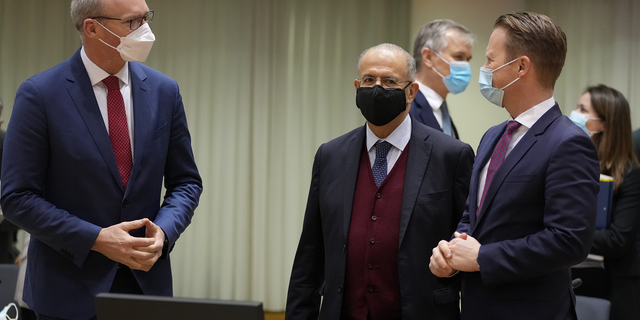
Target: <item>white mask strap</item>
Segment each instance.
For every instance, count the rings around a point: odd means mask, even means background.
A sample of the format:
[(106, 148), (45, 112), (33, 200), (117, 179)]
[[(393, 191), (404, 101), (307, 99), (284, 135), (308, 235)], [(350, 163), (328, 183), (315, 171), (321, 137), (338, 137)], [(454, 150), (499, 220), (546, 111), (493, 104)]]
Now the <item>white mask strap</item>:
[(439, 54), (435, 52), (432, 52), (443, 61), (449, 65), (450, 63)]
[[(94, 19), (95, 22), (103, 28), (115, 36), (121, 39), (122, 37), (119, 36), (107, 28), (99, 22), (98, 21)], [(100, 41), (109, 47), (114, 48), (112, 49), (118, 50), (117, 47), (115, 47), (109, 44), (103, 40), (99, 38), (99, 42)]]
[(94, 19), (95, 22), (101, 26), (106, 30), (115, 36), (119, 38), (124, 38), (122, 37), (121, 37), (116, 34), (107, 28), (99, 22), (98, 21)]
[(519, 77), (517, 78), (502, 88), (500, 89), (503, 90), (508, 87), (512, 84), (516, 82), (516, 81), (520, 79)]
[(519, 59), (521, 58), (517, 58), (513, 60), (495, 69), (493, 69), (493, 73), (494, 72), (514, 62), (518, 60)]

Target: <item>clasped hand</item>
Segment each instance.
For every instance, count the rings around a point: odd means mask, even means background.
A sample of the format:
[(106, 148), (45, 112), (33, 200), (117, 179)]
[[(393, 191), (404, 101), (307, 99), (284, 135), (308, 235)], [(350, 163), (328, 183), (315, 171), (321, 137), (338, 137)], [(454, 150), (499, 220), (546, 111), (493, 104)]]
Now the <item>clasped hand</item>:
[[(164, 243), (165, 234), (161, 228), (148, 219), (144, 218), (139, 220), (124, 222), (102, 229), (95, 241), (92, 250), (99, 252), (112, 260), (123, 264), (132, 269), (149, 271), (161, 255)], [(130, 236), (129, 231), (143, 227), (146, 226), (145, 238)]]
[(449, 277), (457, 271), (472, 272), (480, 271), (477, 261), (479, 249), (481, 245), (475, 238), (464, 233), (462, 234), (455, 232), (455, 238), (450, 241), (441, 240), (435, 248), (433, 248), (429, 266), (432, 273), (439, 277)]

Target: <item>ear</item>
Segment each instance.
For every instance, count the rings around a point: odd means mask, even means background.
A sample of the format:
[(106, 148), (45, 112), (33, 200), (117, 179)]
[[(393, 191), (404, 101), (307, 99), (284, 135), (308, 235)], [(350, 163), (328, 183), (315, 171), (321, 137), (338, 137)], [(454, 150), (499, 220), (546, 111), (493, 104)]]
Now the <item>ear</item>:
[(406, 98), (407, 104), (411, 104), (417, 94), (417, 93), (419, 90), (419, 85), (417, 82), (413, 82), (407, 87), (406, 94)]
[(531, 61), (529, 57), (527, 56), (522, 56), (520, 60), (518, 62), (518, 68), (519, 66), (518, 73), (518, 77), (522, 78), (526, 76), (528, 74), (532, 72), (531, 67), (532, 69)]
[(356, 89), (356, 91), (359, 87), (359, 80), (357, 79), (354, 80), (354, 85)]
[(435, 55), (434, 54), (430, 48), (426, 47), (424, 48), (423, 48), (421, 52), (422, 56), (422, 64), (426, 65), (428, 68), (432, 68), (433, 66), (433, 62), (432, 60)]
[(98, 26), (95, 20), (91, 19), (85, 19), (83, 23), (83, 31), (84, 37), (93, 38), (98, 38), (97, 30)]

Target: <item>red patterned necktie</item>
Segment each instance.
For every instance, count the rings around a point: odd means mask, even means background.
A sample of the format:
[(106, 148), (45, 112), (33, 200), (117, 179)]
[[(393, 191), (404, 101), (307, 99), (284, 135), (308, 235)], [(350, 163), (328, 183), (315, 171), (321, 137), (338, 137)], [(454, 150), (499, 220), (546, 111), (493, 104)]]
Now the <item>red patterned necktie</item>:
[(497, 170), (505, 159), (509, 144), (512, 138), (513, 132), (519, 128), (521, 124), (515, 121), (509, 121), (509, 122), (501, 138), (497, 144), (492, 154), (490, 163), (488, 168), (484, 187), (478, 208), (477, 207), (476, 218), (479, 214), (485, 199), (486, 194), (492, 180)]
[(109, 76), (102, 81), (107, 87), (108, 91), (107, 98), (108, 113), (109, 135), (115, 155), (124, 188), (126, 189), (132, 168), (132, 156), (129, 132), (124, 103), (123, 97), (120, 91), (119, 80), (116, 76)]

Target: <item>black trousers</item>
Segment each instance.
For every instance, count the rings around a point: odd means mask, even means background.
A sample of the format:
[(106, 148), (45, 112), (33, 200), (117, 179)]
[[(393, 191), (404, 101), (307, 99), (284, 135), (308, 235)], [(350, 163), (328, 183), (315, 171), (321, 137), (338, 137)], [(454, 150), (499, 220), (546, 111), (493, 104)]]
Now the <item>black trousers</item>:
[[(144, 294), (137, 282), (130, 268), (124, 265), (120, 264), (118, 268), (111, 288), (109, 292), (113, 293)], [(37, 314), (37, 320), (64, 320), (66, 319), (50, 317), (42, 314)], [(86, 320), (97, 320), (96, 316)]]

